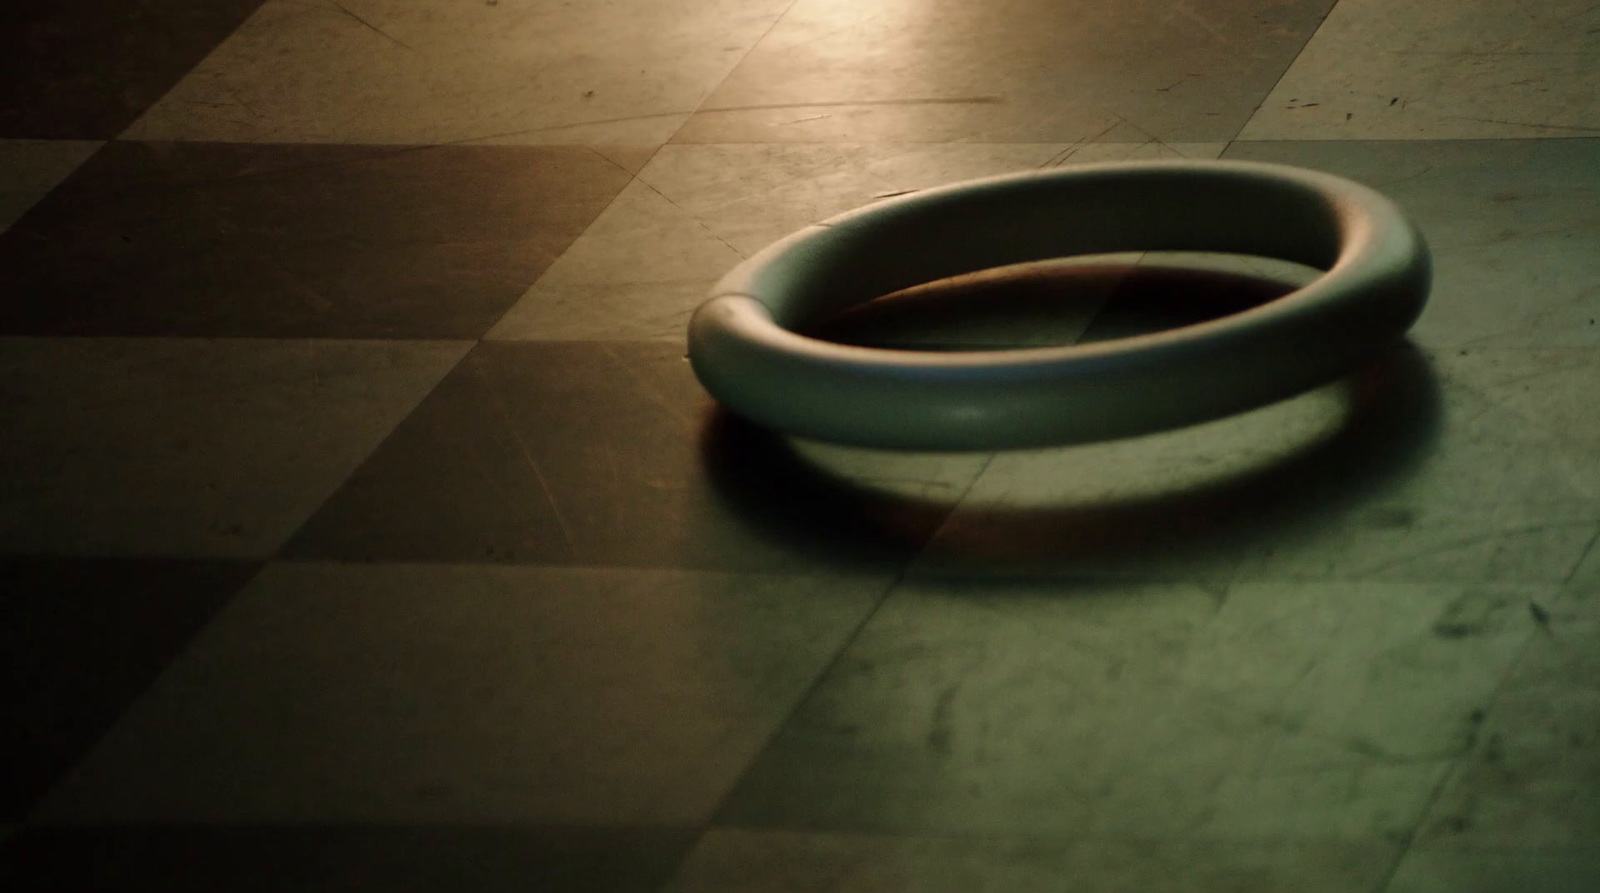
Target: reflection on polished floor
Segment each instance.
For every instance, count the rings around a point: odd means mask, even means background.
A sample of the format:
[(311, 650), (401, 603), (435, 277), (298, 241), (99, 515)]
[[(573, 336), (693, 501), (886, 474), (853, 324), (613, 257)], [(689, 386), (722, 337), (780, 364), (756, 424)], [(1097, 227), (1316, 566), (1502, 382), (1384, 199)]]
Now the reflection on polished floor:
[[(1575, 893), (1600, 889), (1600, 517), (1600, 8), (1587, 0), (992, 0), (220, 0), (22, 0), (0, 20), (0, 638), (6, 663), (0, 886), (18, 890), (1144, 891), (1358, 893)], [(1115, 158), (1247, 158), (1316, 167), (1380, 187), (1420, 222), (1436, 253), (1437, 287), (1410, 341), (1330, 387), (1232, 419), (1125, 442), (990, 455), (897, 455), (786, 440), (716, 413), (683, 359), (683, 323), (712, 280), (776, 236), (876, 198), (976, 176)], [(1046, 264), (913, 290), (836, 321), (831, 338), (952, 349), (1104, 339), (1215, 316), (1278, 295), (1306, 272), (1250, 259), (1138, 254)]]

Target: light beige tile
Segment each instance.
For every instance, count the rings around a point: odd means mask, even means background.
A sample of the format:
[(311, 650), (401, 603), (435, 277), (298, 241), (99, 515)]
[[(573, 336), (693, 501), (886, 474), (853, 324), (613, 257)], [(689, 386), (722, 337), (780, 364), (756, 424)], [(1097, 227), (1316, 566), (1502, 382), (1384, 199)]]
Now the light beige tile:
[(1173, 893), (1265, 893), (1292, 890), (1307, 893), (1362, 893), (1379, 884), (1397, 854), (1395, 844), (1382, 842), (1348, 843), (1318, 841), (1253, 844), (1124, 839), (1079, 839), (1056, 842), (1015, 840), (853, 836), (716, 828), (705, 834), (666, 889), (670, 893), (715, 893), (758, 890), (774, 893), (817, 893), (887, 891), (1028, 893), (1066, 890), (1101, 893), (1161, 890)]
[(103, 144), (97, 141), (37, 140), (0, 139), (0, 232), (4, 231), (41, 198), (69, 175)]
[(271, 554), (357, 466), (468, 350), (467, 342), (409, 342), (128, 339), (8, 339), (0, 342), (0, 465), (0, 552), (25, 553), (261, 557)]
[(458, 824), (511, 821), (691, 825), (704, 820), (739, 773), (876, 602), (888, 580), (874, 577), (789, 577), (618, 570), (401, 565), (277, 564), (266, 568), (40, 806), (37, 819), (48, 822), (354, 822)]
[[(530, 290), (488, 335), (493, 340), (537, 340), (629, 339), (682, 340), (689, 314), (706, 298), (712, 284), (746, 257), (788, 232), (867, 201), (887, 187), (871, 178), (850, 155), (826, 147), (812, 159), (774, 158), (775, 153), (729, 155), (714, 150), (688, 152), (696, 157), (686, 163), (680, 147), (666, 147), (645, 166), (640, 175)], [(686, 167), (703, 175), (699, 180), (681, 171)], [(818, 178), (824, 168), (834, 174)]]
[(1590, 847), (1582, 850), (1563, 852), (1535, 851), (1441, 851), (1421, 849), (1408, 852), (1384, 893), (1562, 893), (1586, 893), (1600, 887), (1600, 851)]
[(493, 340), (682, 340), (689, 313), (705, 298), (716, 279), (743, 259), (743, 255), (710, 228), (648, 184), (636, 178), (540, 278), (486, 336)]
[(1431, 848), (1468, 849), (1558, 849), (1593, 846), (1600, 837), (1600, 674), (1600, 596), (1591, 591), (1571, 593), (1563, 600), (1546, 599), (1524, 606), (1531, 621), (1540, 629), (1495, 699), (1477, 743), (1435, 805), (1420, 837)]
[(632, 174), (636, 174), (645, 166), (658, 150), (659, 146), (647, 145), (631, 145), (621, 144), (613, 145), (601, 144), (588, 147), (598, 154)]
[(124, 138), (266, 142), (436, 143), (466, 140), (499, 142), (655, 146), (665, 141), (780, 15), (789, 0), (701, 0), (673, 4), (628, 0), (601, 4), (530, 2), (418, 4), (401, 0), (271, 0), (127, 130)]
[(1166, 143), (1146, 137), (1129, 141), (1006, 144), (1002, 143), (900, 144), (885, 143), (865, 145), (868, 169), (891, 182), (898, 189), (923, 189), (976, 178), (1086, 163), (1184, 158), (1213, 159), (1220, 155), (1226, 144), (1187, 142)]
[(1062, 155), (1052, 160), (1051, 167), (1057, 167), (1068, 164), (1139, 160), (1166, 160), (1179, 159), (1214, 160), (1220, 156), (1227, 146), (1226, 142), (1167, 142), (1149, 139), (1130, 143), (1108, 142), (1087, 142), (1078, 144)]
[(684, 343), (688, 322), (695, 308), (708, 297), (716, 277), (678, 281), (536, 283), (485, 337), (489, 340), (518, 341), (543, 340), (645, 340)]
[(1454, 760), (1467, 748), (1496, 683), (1530, 631), (1518, 590), (1381, 584), (1249, 585), (1234, 588), (1220, 608), (1215, 595), (1194, 585), (1116, 586), (946, 580), (906, 583), (881, 608), (737, 789), (721, 820), (738, 825), (1048, 837), (1083, 833), (1244, 840), (1327, 837), (1357, 840), (1410, 832)]
[[(643, 178), (634, 181), (500, 322), (488, 337), (506, 340), (559, 339), (681, 339), (690, 312), (706, 297), (712, 283), (764, 243), (759, 236), (741, 247), (717, 229), (695, 211), (704, 209), (680, 204), (684, 191), (667, 192)], [(788, 207), (780, 200), (773, 203), (784, 213), (811, 223), (815, 209)], [(659, 154), (645, 169), (660, 166)], [(775, 237), (787, 231), (781, 221)]]
[[(945, 97), (928, 95), (927, 89), (903, 88), (914, 95), (902, 100), (840, 99), (855, 91), (842, 84), (827, 84), (805, 94), (786, 90), (773, 95), (764, 90), (725, 96), (717, 93), (672, 134), (675, 144), (855, 143), (863, 140), (941, 143), (996, 143), (1088, 141), (1108, 135), (1125, 139), (1149, 139), (1148, 131), (1109, 109), (1074, 98), (1027, 96), (1016, 109), (1001, 93), (978, 93)], [(810, 101), (797, 98), (806, 94), (825, 97)], [(766, 75), (773, 81), (785, 80), (783, 74)], [(1053, 100), (1045, 113), (1039, 110)]]
[(1230, 140), (1331, 7), (1327, 0), (1288, 0), (1264, 9), (1255, 4), (1171, 3), (1136, 0), (1111, 6), (1086, 0), (1002, 0), (979, 7), (947, 0), (884, 0), (866, 5), (852, 0), (798, 0), (675, 137), (675, 142), (1066, 142), (1093, 139), (1199, 141)]
[(743, 254), (684, 207), (641, 179), (634, 179), (540, 279), (545, 284), (675, 282), (715, 277), (744, 258)]
[[(875, 154), (863, 145), (755, 145), (665, 146), (641, 173), (639, 177), (748, 256), (798, 229), (909, 188), (871, 169)], [(1009, 171), (1014, 163), (1008, 159), (995, 161)], [(1029, 159), (1045, 154), (1036, 148)]]
[(1594, 88), (1593, 59), (1600, 50), (1600, 11), (1587, 0), (1553, 0), (1531, 5), (1509, 5), (1489, 0), (1341, 0), (1239, 135), (1244, 140), (1303, 139), (1479, 139), (1567, 137), (1600, 134), (1600, 95)]
[[(495, 340), (682, 339), (690, 313), (704, 300), (712, 284), (737, 263), (794, 230), (885, 197), (957, 181), (1073, 163), (1163, 157), (1216, 157), (1222, 144), (1146, 144), (890, 145), (668, 145), (654, 155), (639, 176), (523, 297), (488, 335)], [(1009, 320), (1003, 330), (1032, 342), (1064, 343), (1080, 332), (1097, 303), (1060, 301), (1061, 318), (1040, 331), (1037, 317)], [(915, 343), (992, 343), (995, 335), (982, 319), (921, 326), (912, 318), (896, 340)], [(1016, 291), (1001, 283), (993, 293)], [(993, 295), (967, 301), (972, 306)]]
[(1070, 163), (1173, 157), (1217, 157), (1222, 144), (1187, 143), (1170, 145), (1146, 141), (1089, 145), (1070, 143), (1014, 144), (782, 144), (672, 145), (662, 148), (640, 177), (748, 254), (799, 228), (884, 197), (986, 176), (1028, 171)]

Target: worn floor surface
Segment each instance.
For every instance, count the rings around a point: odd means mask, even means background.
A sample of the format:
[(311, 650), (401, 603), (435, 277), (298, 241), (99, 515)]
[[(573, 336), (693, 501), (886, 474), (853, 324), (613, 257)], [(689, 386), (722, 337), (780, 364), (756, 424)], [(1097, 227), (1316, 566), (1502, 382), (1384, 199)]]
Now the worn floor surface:
[[(1585, 0), (872, 0), (19, 0), (0, 13), (0, 652), (0, 885), (9, 890), (668, 891), (1177, 891), (1181, 893), (1586, 893), (1600, 886), (1600, 8)], [(782, 233), (882, 196), (976, 176), (1112, 159), (1180, 157), (1272, 160), (1328, 170), (1382, 188), (1418, 220), (1436, 252), (1437, 288), (1410, 341), (1335, 385), (1240, 417), (1128, 442), (994, 455), (899, 455), (785, 441), (717, 414), (683, 359), (683, 324), (711, 280)], [(1201, 319), (1280, 294), (1295, 273), (1254, 261), (1147, 255), (1089, 259), (917, 290), (839, 322), (841, 339), (968, 348), (1108, 338)]]

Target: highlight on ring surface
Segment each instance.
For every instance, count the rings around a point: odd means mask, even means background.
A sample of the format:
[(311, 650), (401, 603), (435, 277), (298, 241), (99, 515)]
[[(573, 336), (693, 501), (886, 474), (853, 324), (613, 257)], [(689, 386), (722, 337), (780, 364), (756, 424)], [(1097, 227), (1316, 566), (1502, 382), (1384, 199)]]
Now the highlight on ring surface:
[[(1430, 256), (1421, 234), (1391, 201), (1369, 188), (1326, 173), (1259, 163), (1176, 161), (1116, 163), (998, 177), (940, 187), (872, 205), (797, 231), (739, 265), (718, 283), (689, 325), (689, 355), (699, 381), (727, 409), (754, 422), (802, 437), (854, 445), (911, 450), (982, 450), (1048, 446), (1125, 437), (1179, 427), (1255, 408), (1341, 377), (1367, 356), (1401, 338), (1423, 310), (1431, 279)], [(1288, 295), (1236, 314), (1181, 328), (1088, 345), (949, 353), (841, 345), (801, 335), (797, 331), (853, 306), (923, 283), (1029, 261), (1135, 251), (1223, 252), (1283, 259), (1325, 271)]]

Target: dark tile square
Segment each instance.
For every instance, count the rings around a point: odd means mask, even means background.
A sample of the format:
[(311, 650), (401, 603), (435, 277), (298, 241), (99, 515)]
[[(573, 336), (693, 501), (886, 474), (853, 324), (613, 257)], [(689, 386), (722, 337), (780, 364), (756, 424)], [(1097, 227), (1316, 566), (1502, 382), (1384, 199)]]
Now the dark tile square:
[(0, 94), (9, 98), (0, 107), (0, 138), (113, 139), (254, 12), (261, 0), (16, 0), (0, 6)]
[(5, 704), (6, 721), (0, 724), (0, 753), (6, 754), (0, 804), (8, 821), (17, 821), (60, 774), (70, 768), (254, 571), (255, 565), (236, 563), (12, 560), (0, 564), (0, 701)]
[(722, 418), (697, 383), (679, 345), (647, 342), (525, 342), (479, 344), (290, 542), (283, 554), (301, 558), (681, 567), (738, 570), (807, 570), (839, 564), (883, 565), (904, 561), (927, 540), (950, 506), (935, 500), (902, 499), (858, 485), (851, 474), (942, 484), (945, 492), (959, 494), (981, 468), (982, 458), (931, 459), (846, 453), (828, 470), (796, 458), (785, 441)]
[(8, 334), (238, 337), (475, 338), (485, 333), (628, 182), (630, 175), (590, 150), (578, 147), (449, 146), (425, 148), (122, 142), (109, 144), (0, 238), (0, 273), (12, 298), (0, 312), (0, 331)]
[(302, 824), (467, 825), (550, 824), (693, 827), (704, 822), (880, 599), (890, 581), (873, 574), (770, 575), (599, 568), (280, 562), (264, 568), (28, 816), (34, 824)]
[(282, 339), (0, 338), (0, 553), (23, 556), (265, 558), (272, 555), (471, 348), (464, 342)]
[(18, 832), (0, 852), (0, 883), (16, 884), (12, 889), (70, 889), (84, 891), (292, 891), (488, 893), (492, 891), (590, 891), (608, 893), (656, 890), (674, 868), (693, 839), (693, 832), (673, 829), (468, 827), (324, 827), (112, 826), (108, 827), (35, 827)]

